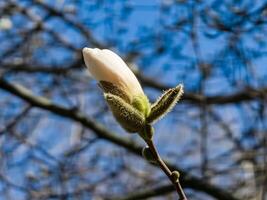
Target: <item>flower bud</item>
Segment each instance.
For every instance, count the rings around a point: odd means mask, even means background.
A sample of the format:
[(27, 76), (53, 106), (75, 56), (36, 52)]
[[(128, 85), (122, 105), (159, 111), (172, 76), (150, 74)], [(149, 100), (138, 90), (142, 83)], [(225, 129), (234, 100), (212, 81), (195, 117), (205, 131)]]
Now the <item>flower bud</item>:
[(133, 73), (126, 64), (118, 55), (111, 51), (106, 49), (102, 50), (98, 49), (84, 48), (83, 53), (84, 59), (86, 66), (91, 74), (95, 79), (99, 81), (99, 85), (104, 92), (104, 96), (113, 114), (122, 127), (129, 132), (139, 132), (144, 130), (145, 124), (145, 118), (149, 115), (150, 111), (150, 104), (147, 98), (142, 89), (140, 84), (137, 79)]
[(172, 180), (175, 182), (179, 182), (180, 173), (177, 171), (173, 171), (171, 174)]
[(104, 96), (112, 112), (116, 119), (124, 129), (131, 133), (139, 132), (144, 129), (145, 125), (145, 120), (144, 115), (137, 110), (132, 106), (124, 101), (123, 99), (118, 96), (112, 94), (106, 93), (104, 93)]
[(109, 82), (115, 85), (126, 93), (130, 96), (132, 101), (134, 96), (140, 96), (144, 95), (144, 93), (139, 82), (133, 73), (123, 60), (119, 56), (113, 52), (107, 49), (101, 50), (97, 48), (91, 49), (93, 48), (83, 48), (83, 55), (86, 66), (93, 77), (99, 81), (104, 81)]

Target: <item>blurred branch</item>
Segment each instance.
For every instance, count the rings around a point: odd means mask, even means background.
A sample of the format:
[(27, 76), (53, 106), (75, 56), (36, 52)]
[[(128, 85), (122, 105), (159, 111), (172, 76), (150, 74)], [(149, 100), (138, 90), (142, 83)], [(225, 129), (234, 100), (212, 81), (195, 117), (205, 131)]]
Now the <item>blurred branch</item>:
[[(183, 96), (183, 100), (188, 101), (191, 103), (196, 104), (204, 103), (207, 104), (222, 104), (220, 105), (235, 103), (240, 103), (246, 101), (251, 101), (255, 100), (259, 98), (264, 98), (267, 93), (267, 88), (264, 87), (259, 89), (249, 88), (245, 89), (242, 91), (237, 92), (233, 94), (227, 95), (206, 96), (190, 92), (186, 92)], [(83, 62), (80, 58), (77, 61), (66, 67), (56, 67), (38, 66), (31, 65), (25, 66), (25, 63), (13, 64), (3, 64), (3, 66), (7, 72), (17, 72), (32, 73), (36, 73), (61, 74), (65, 74), (69, 73), (73, 70), (77, 69), (77, 70), (81, 69), (80, 65), (81, 66)], [(159, 90), (166, 90), (173, 87), (173, 86), (166, 85), (156, 81), (153, 79), (145, 76), (140, 73), (136, 73), (138, 78), (144, 86), (150, 87)]]
[(133, 192), (127, 196), (126, 197), (118, 198), (107, 198), (107, 200), (113, 200), (111, 199), (122, 200), (140, 200), (149, 198), (157, 196), (162, 196), (171, 192), (174, 190), (173, 187), (173, 185), (169, 184), (171, 185), (166, 185), (160, 186), (145, 190), (143, 190), (140, 192)]
[(0, 129), (0, 136), (6, 132), (11, 131), (9, 130), (13, 129), (13, 127), (17, 125), (18, 122), (19, 124), (19, 120), (20, 122), (30, 110), (31, 108), (31, 106), (25, 106), (27, 107), (23, 108), (23, 110), (9, 122), (5, 126), (3, 129)]
[(57, 10), (40, 0), (34, 0), (33, 2), (37, 5), (41, 6), (43, 8), (48, 12), (50, 16), (58, 17), (65, 21), (66, 23), (75, 29), (76, 29), (90, 42), (92, 46), (96, 46), (100, 48), (105, 48), (106, 46), (98, 41), (94, 38), (89, 30), (90, 29), (88, 29), (80, 23), (73, 20), (64, 15), (63, 12), (61, 12)]
[[(33, 95), (31, 91), (18, 84), (13, 84), (9, 83), (3, 79), (0, 79), (0, 88), (22, 99), (28, 103), (33, 106), (38, 107), (51, 112), (60, 116), (68, 118), (73, 120), (94, 131), (97, 136), (104, 139), (109, 141), (121, 147), (125, 148), (129, 151), (138, 156), (141, 157), (142, 147), (129, 140), (123, 138), (112, 133), (107, 130), (101, 125), (97, 123), (85, 116), (80, 112), (74, 109), (69, 109), (59, 105), (55, 104), (49, 100), (43, 97)], [(168, 166), (172, 170), (178, 170), (181, 175), (181, 184), (186, 186), (189, 188), (201, 191), (206, 193), (220, 200), (238, 200), (232, 194), (206, 182), (206, 181), (191, 175), (187, 172), (181, 169), (175, 165), (164, 161)]]
[[(237, 92), (231, 95), (226, 95), (208, 96), (187, 92), (183, 95), (183, 100), (189, 101), (191, 103), (197, 103), (216, 104), (224, 104), (239, 103), (245, 101), (249, 101), (254, 100), (258, 98), (263, 98), (267, 93), (267, 88), (264, 88), (258, 89), (249, 88), (242, 91), (238, 92)], [(137, 75), (139, 79), (143, 84), (144, 85), (160, 90), (166, 90), (174, 86), (168, 86), (160, 83), (152, 79), (140, 74), (137, 74)]]

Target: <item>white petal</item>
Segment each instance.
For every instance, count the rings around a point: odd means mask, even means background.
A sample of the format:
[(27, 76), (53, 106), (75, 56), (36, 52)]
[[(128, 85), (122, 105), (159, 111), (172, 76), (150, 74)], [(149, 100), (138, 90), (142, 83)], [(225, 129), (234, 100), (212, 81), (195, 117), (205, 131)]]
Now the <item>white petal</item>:
[(83, 54), (86, 66), (94, 78), (100, 81), (107, 81), (112, 83), (122, 88), (128, 93), (132, 95), (139, 95), (144, 93), (137, 79), (133, 73), (122, 59), (118, 55), (111, 51), (107, 49), (102, 50), (95, 48), (96, 49), (87, 48), (83, 48)]

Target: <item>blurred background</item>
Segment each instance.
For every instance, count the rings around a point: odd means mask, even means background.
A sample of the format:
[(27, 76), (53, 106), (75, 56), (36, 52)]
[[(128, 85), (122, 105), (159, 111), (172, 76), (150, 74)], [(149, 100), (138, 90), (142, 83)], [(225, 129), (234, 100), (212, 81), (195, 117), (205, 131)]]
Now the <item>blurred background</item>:
[(154, 139), (160, 153), (172, 169), (178, 169), (181, 173), (181, 183), (190, 200), (267, 200), (267, 46), (267, 0), (145, 0), (0, 0), (0, 200), (14, 200), (75, 199), (94, 200), (177, 199), (177, 195), (169, 181), (160, 169), (146, 162), (141, 155), (141, 149), (146, 144), (136, 135), (130, 135), (121, 129), (111, 114), (95, 81), (88, 74), (84, 66), (81, 50), (85, 46), (93, 48), (109, 48), (121, 55), (138, 77), (151, 102), (154, 102), (163, 91), (180, 83), (184, 84), (185, 94), (173, 111), (155, 125)]

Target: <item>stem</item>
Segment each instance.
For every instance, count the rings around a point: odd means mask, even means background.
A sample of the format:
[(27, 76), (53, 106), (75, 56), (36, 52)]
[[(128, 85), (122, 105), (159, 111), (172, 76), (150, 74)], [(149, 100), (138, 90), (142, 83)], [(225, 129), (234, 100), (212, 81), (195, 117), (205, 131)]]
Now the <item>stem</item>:
[(174, 185), (177, 192), (180, 200), (187, 200), (187, 198), (183, 190), (179, 181), (173, 179), (171, 170), (168, 167), (161, 158), (154, 144), (152, 139), (147, 139), (149, 140), (145, 140), (156, 161), (162, 170), (166, 174), (173, 184)]

